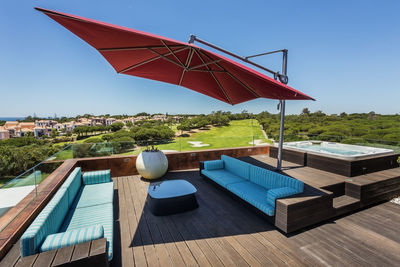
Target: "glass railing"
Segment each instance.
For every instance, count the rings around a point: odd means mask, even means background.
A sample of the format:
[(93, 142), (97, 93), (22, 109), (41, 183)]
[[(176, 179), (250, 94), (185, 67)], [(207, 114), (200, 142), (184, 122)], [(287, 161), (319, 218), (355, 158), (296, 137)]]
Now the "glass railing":
[[(64, 145), (58, 152), (45, 159), (14, 178), (2, 178), (0, 186), (0, 217), (7, 213), (13, 207), (23, 200), (23, 204), (18, 211), (8, 214), (8, 220), (11, 221), (40, 193), (38, 187), (49, 175), (67, 159), (112, 156), (137, 155), (149, 146), (154, 146), (165, 152), (179, 152), (197, 150), (228, 148), (263, 145), (273, 144), (270, 140), (265, 139), (263, 135), (253, 135), (251, 136), (224, 136), (218, 137), (196, 138), (188, 136), (178, 136), (173, 139), (126, 141), (128, 142), (113, 142), (113, 141), (97, 143), (72, 143)], [(0, 225), (0, 232), (1, 232), (5, 225)]]
[(142, 140), (127, 142), (115, 142), (89, 143), (74, 143), (69, 145), (68, 147), (57, 153), (52, 157), (48, 159), (52, 161), (57, 161), (76, 158), (81, 158), (124, 155), (137, 155), (148, 146), (154, 146), (165, 152), (179, 152), (197, 150), (229, 148), (264, 145), (272, 144), (272, 140), (265, 139), (263, 135), (255, 136), (244, 136), (240, 137), (236, 136), (210, 137), (197, 139), (188, 137), (177, 137), (173, 139), (162, 139)]
[[(11, 214), (8, 214), (7, 222), (10, 222), (39, 194), (38, 189), (38, 185), (44, 181), (52, 172), (62, 164), (62, 161), (56, 161), (57, 155), (63, 151), (69, 148), (69, 146), (67, 146), (50, 157), (38, 163), (21, 174), (12, 179), (2, 178), (2, 183), (0, 186), (0, 218), (4, 215), (12, 208), (23, 200), (24, 200), (23, 205), (17, 210)], [(6, 225), (7, 227), (7, 223), (2, 223), (0, 226), (0, 233)]]

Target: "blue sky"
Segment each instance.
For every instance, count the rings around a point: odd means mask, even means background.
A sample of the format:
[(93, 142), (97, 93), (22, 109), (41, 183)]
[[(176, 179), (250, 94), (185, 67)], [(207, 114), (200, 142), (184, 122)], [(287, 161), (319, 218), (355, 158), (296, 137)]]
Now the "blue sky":
[[(116, 74), (110, 65), (91, 47), (45, 15), (34, 10), (34, 6), (52, 9), (161, 35), (186, 42), (191, 33), (243, 56), (260, 52), (284, 48), (289, 49), (288, 75), (289, 85), (314, 97), (318, 101), (287, 101), (287, 113), (299, 113), (304, 106), (313, 111), (321, 110), (327, 113), (354, 112), (400, 113), (400, 18), (400, 0), (372, 1), (365, 0), (339, 1), (214, 1), (163, 1), (93, 0), (87, 1), (75, 0), (23, 1), (3, 1), (0, 10), (0, 116), (26, 116), (35, 113), (40, 116), (65, 115), (69, 116), (86, 113), (101, 114), (133, 114), (143, 111), (151, 113), (206, 113), (216, 110), (239, 112), (244, 109), (257, 113), (264, 110), (275, 113), (277, 101), (260, 99), (233, 106), (218, 101), (181, 87), (130, 76)], [(257, 62), (276, 70), (280, 68), (280, 56), (258, 57)]]

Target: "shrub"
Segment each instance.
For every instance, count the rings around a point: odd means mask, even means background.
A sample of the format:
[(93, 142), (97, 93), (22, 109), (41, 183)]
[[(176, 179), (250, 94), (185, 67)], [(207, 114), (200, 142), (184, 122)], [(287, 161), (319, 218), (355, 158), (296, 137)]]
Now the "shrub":
[(104, 140), (102, 138), (98, 137), (90, 137), (92, 138), (88, 138), (83, 141), (83, 143), (102, 143)]

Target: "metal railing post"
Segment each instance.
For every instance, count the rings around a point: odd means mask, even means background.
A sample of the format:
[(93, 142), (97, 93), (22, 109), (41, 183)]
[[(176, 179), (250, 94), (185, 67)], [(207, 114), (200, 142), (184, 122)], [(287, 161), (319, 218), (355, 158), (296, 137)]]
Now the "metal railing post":
[(35, 193), (36, 197), (37, 195), (37, 187), (36, 174), (36, 170), (37, 169), (33, 168), (34, 175), (34, 179)]

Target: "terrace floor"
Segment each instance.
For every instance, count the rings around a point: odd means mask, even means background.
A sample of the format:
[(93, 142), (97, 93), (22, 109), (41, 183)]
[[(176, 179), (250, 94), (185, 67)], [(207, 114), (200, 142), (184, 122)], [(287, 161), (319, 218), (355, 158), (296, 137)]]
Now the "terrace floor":
[(165, 179), (186, 179), (198, 189), (197, 197), (200, 208), (189, 212), (169, 216), (157, 217), (152, 215), (146, 204), (148, 182), (141, 180), (138, 176), (114, 177), (115, 191), (115, 224), (114, 258), (110, 266), (247, 266), (281, 266), (285, 265), (302, 266), (398, 266), (400, 261), (400, 206), (387, 202), (360, 211), (347, 216), (325, 222), (315, 227), (296, 232), (286, 236), (275, 227), (234, 199), (214, 185), (202, 179), (197, 170), (169, 172)]

